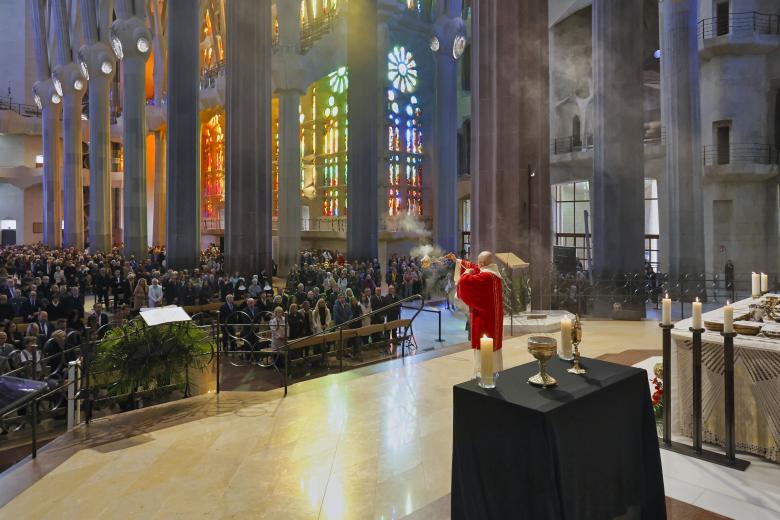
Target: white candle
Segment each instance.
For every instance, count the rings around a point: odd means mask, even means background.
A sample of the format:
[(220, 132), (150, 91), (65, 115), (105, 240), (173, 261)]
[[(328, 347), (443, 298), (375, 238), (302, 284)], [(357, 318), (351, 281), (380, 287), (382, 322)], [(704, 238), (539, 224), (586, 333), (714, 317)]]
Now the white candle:
[(751, 294), (753, 298), (758, 298), (760, 295), (760, 274), (753, 272), (751, 274)]
[(484, 385), (493, 385), (493, 338), (484, 337), (480, 339), (481, 367), (481, 380)]
[(667, 293), (662, 301), (662, 325), (671, 325), (671, 318), (672, 302)]
[(768, 275), (764, 273), (761, 273), (760, 277), (760, 281), (761, 293), (767, 293), (768, 291)]
[(561, 321), (561, 341), (559, 342), (558, 353), (559, 357), (567, 360), (572, 358), (572, 343), (571, 339), (572, 327), (572, 321), (568, 318), (563, 318)]
[(692, 328), (697, 330), (702, 329), (702, 304), (697, 296), (695, 303), (694, 301), (692, 305), (693, 315), (692, 324)]
[(734, 313), (733, 310), (733, 306), (727, 301), (723, 309), (723, 333), (733, 333), (733, 317)]

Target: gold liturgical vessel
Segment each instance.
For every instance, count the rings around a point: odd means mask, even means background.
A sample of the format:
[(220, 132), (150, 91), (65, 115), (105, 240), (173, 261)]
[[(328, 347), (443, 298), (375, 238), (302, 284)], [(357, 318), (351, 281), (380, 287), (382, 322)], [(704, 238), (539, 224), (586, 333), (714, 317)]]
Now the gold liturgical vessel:
[(548, 387), (557, 385), (557, 380), (547, 373), (546, 368), (547, 362), (555, 355), (557, 347), (557, 341), (553, 338), (542, 336), (533, 336), (528, 339), (528, 351), (538, 360), (540, 372), (528, 379), (528, 383), (535, 386)]
[(587, 372), (580, 364), (580, 358), (579, 345), (582, 339), (582, 327), (579, 315), (576, 315), (575, 321), (572, 328), (571, 334), (571, 338), (574, 349), (574, 366), (566, 371), (570, 373), (581, 375)]

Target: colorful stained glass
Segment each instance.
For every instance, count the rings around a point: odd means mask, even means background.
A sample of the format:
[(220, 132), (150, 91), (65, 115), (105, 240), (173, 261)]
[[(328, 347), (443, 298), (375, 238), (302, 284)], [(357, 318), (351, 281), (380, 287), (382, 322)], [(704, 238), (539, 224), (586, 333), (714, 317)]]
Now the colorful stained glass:
[(413, 92), (416, 88), (418, 80), (417, 65), (412, 53), (407, 50), (403, 47), (396, 46), (388, 55), (388, 79), (394, 88), (402, 93), (408, 93)]

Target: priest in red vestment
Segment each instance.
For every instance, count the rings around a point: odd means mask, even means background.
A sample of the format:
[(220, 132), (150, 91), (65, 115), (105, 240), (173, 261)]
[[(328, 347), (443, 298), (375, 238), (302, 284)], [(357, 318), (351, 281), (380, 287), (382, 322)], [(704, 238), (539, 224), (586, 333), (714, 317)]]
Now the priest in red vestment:
[(485, 251), (479, 254), (477, 264), (464, 260), (458, 260), (452, 252), (447, 257), (456, 262), (456, 267), (454, 275), (457, 296), (468, 306), (470, 311), (471, 345), (474, 352), (475, 370), (480, 366), (480, 356), (478, 351), (480, 347), (480, 338), (485, 337), (493, 338), (494, 352), (494, 361), (493, 365), (496, 371), (503, 370), (502, 354), (503, 318), (503, 301), (502, 278), (491, 252)]

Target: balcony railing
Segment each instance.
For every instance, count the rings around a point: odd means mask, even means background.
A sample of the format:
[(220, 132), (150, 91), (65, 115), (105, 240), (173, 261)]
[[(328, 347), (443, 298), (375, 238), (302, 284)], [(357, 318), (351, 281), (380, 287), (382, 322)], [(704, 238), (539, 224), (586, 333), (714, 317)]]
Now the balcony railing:
[(201, 73), (200, 89), (215, 88), (217, 77), (225, 75), (225, 64), (224, 60), (220, 60), (217, 64), (209, 68), (204, 69)]
[(780, 15), (772, 14), (766, 14), (755, 12), (745, 12), (741, 13), (729, 13), (728, 17), (716, 17), (704, 19), (698, 22), (698, 33), (700, 39), (705, 40), (728, 34), (745, 35), (753, 34), (770, 35), (780, 35)]
[(716, 145), (704, 145), (702, 156), (704, 166), (710, 166), (734, 164), (753, 164), (766, 165), (779, 164), (778, 155), (778, 149), (771, 145), (750, 143), (733, 143), (726, 147), (720, 147)]
[(318, 16), (312, 20), (307, 22), (302, 25), (300, 33), (300, 47), (301, 53), (304, 53), (313, 46), (315, 42), (327, 34), (331, 32), (333, 25), (343, 10), (339, 9)]
[[(551, 146), (553, 155), (557, 155), (575, 152), (585, 151), (589, 151), (593, 149), (593, 138), (592, 134), (587, 134), (583, 136), (570, 136), (554, 138)], [(644, 144), (649, 145), (661, 145), (665, 144), (666, 136), (665, 128), (661, 127), (660, 129), (646, 134), (643, 140)]]
[(34, 105), (30, 105), (21, 103), (13, 102), (11, 97), (0, 97), (0, 110), (6, 110), (14, 112), (23, 117), (41, 117), (41, 111)]

